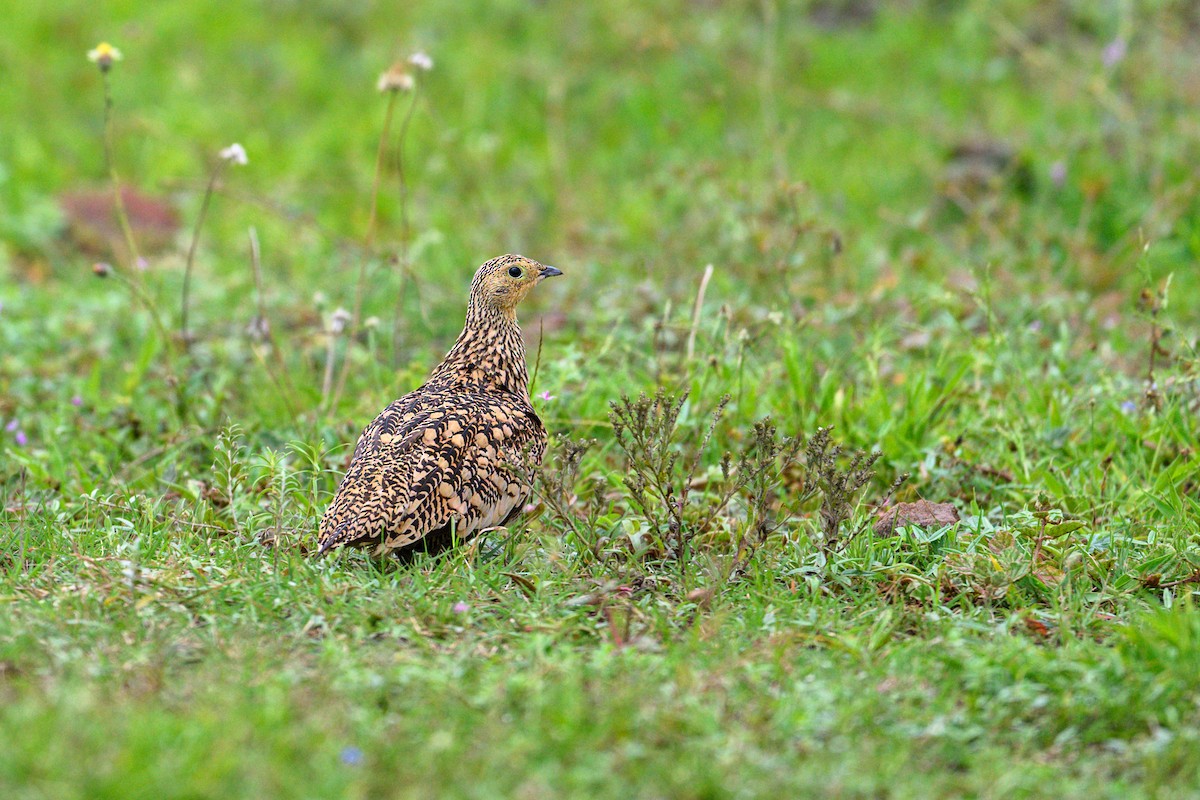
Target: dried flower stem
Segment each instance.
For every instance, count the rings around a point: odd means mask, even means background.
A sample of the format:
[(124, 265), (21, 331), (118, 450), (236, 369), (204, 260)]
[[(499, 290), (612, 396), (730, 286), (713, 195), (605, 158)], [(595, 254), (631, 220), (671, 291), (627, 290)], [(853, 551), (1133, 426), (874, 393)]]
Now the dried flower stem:
[(278, 389), (291, 417), (296, 417), (295, 408), (291, 400), (295, 393), (282, 353), (267, 316), (261, 267), (260, 248), (256, 230), (252, 225), (248, 231), (252, 270), (255, 282), (258, 321), (276, 358), (279, 373), (278, 377), (273, 373), (267, 361), (260, 358), (269, 376)]
[(126, 245), (129, 251), (130, 265), (136, 265), (140, 259), (140, 256), (124, 204), (120, 181), (115, 164), (113, 120), (113, 101), (108, 70), (102, 70), (102, 79), (104, 95), (104, 152), (114, 198), (114, 206)]
[(710, 263), (706, 267), (700, 282), (694, 306), (692, 320), (686, 347), (686, 353), (687, 361), (692, 361), (694, 357), (695, 342), (702, 309), (708, 284), (713, 274), (714, 266)]
[(347, 324), (350, 320), (350, 313), (339, 307), (332, 314), (328, 322), (326, 360), (322, 385), (322, 407), (331, 408), (329, 404), (333, 382), (333, 373), (337, 347), (337, 340), (345, 333)]

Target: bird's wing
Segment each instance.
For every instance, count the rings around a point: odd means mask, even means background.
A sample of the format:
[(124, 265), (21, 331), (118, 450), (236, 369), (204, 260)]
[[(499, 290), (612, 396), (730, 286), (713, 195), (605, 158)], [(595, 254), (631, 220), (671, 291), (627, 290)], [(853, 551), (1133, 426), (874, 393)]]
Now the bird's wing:
[(419, 390), (391, 404), (367, 428), (359, 439), (351, 465), (321, 524), (321, 552), (340, 545), (378, 543), (384, 551), (411, 545), (432, 531), (451, 525), (463, 539), (483, 528), (499, 524), (528, 497), (529, 488), (507, 465), (507, 459), (523, 457), (538, 464), (545, 449), (545, 430), (526, 400), (508, 395), (481, 392), (423, 393)]
[(414, 472), (410, 465), (421, 455), (416, 449), (432, 414), (437, 412), (441, 399), (419, 389), (389, 404), (364, 430), (357, 442), (351, 462), (334, 498), (321, 520), (319, 541), (320, 553), (337, 546), (379, 542), (388, 528), (398, 506), (402, 505), (409, 488), (402, 476)]
[(546, 436), (544, 428), (528, 402), (512, 395), (482, 392), (456, 395), (454, 409), (435, 422), (436, 433), (425, 433), (417, 448), (422, 454), (413, 473), (407, 505), (387, 532), (383, 548), (390, 550), (410, 545), (433, 531), (451, 524), (457, 537), (465, 539), (486, 528), (499, 525), (523, 505), (530, 492), (527, 479), (532, 468), (539, 463), (544, 452)]

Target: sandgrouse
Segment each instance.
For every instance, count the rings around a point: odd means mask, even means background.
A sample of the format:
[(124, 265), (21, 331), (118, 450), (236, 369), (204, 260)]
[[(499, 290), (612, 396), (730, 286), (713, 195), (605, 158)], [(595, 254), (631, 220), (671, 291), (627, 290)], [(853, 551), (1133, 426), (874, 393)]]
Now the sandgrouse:
[(563, 273), (522, 256), (509, 254), (485, 262), (472, 279), (464, 329), (449, 352), (421, 387), (390, 404), (361, 434), (345, 477), (320, 524), (319, 553), (344, 545), (372, 548), (375, 555), (411, 556), (415, 551), (438, 552), (489, 527), (508, 524), (521, 510), (531, 491), (524, 478), (511, 468), (514, 463), (532, 466), (541, 462), (548, 435), (530, 403), (524, 345), (516, 317), (516, 306), (543, 279)]

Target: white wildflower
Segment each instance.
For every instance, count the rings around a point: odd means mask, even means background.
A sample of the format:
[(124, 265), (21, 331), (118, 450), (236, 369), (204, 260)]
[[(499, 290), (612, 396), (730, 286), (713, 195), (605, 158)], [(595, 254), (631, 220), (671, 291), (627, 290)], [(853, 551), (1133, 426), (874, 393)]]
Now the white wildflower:
[(241, 144), (236, 142), (218, 152), (221, 159), (237, 165), (246, 165), (248, 161), (247, 153)]

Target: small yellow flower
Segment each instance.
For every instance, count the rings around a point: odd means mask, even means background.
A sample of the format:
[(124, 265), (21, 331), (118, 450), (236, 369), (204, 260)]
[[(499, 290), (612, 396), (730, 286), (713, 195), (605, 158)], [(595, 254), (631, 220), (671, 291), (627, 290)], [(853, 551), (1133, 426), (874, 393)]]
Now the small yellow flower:
[(415, 86), (415, 81), (412, 75), (408, 72), (405, 62), (396, 61), (388, 70), (381, 74), (377, 82), (377, 89), (381, 92), (411, 91)]
[(107, 42), (102, 42), (93, 49), (88, 52), (87, 56), (89, 61), (97, 64), (102, 72), (107, 72), (111, 67), (113, 63), (122, 59), (122, 55), (120, 51)]

